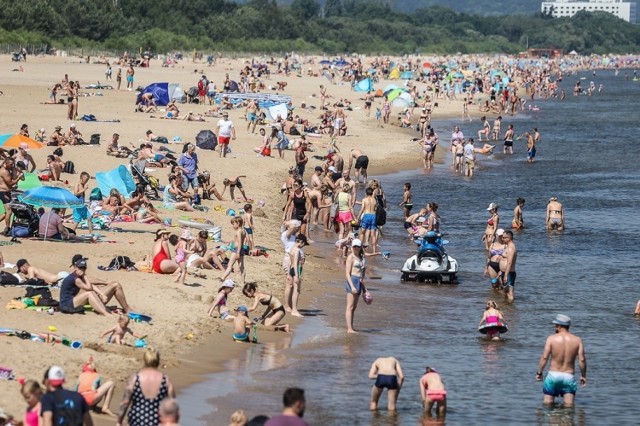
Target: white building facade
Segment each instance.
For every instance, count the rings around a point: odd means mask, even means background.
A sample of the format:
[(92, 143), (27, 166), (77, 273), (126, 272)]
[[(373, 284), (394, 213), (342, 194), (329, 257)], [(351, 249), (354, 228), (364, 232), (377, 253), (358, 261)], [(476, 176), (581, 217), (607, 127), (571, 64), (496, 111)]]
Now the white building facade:
[(601, 11), (610, 13), (630, 23), (637, 23), (636, 11), (638, 3), (619, 0), (595, 0), (583, 1), (559, 0), (542, 2), (541, 9), (541, 13), (550, 13), (554, 18), (563, 17), (570, 17), (580, 11), (585, 11), (590, 12)]

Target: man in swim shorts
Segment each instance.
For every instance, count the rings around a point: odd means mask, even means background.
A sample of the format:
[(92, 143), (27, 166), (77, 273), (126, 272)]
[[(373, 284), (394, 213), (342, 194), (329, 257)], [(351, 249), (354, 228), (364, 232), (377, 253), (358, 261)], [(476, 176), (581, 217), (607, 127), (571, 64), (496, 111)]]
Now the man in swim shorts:
[(229, 115), (227, 111), (223, 111), (222, 115), (222, 119), (218, 121), (217, 127), (218, 131), (218, 142), (220, 146), (220, 156), (225, 158), (228, 151), (228, 147), (231, 139), (236, 140), (236, 130), (233, 123), (229, 118)]
[(372, 388), (370, 410), (374, 411), (378, 409), (378, 401), (385, 387), (388, 392), (388, 411), (395, 411), (398, 395), (404, 380), (404, 374), (398, 361), (393, 357), (380, 357), (373, 362), (368, 377), (377, 380)]
[(366, 195), (362, 201), (362, 207), (360, 211), (358, 219), (360, 223), (360, 239), (366, 244), (370, 245), (372, 248), (372, 254), (376, 254), (377, 243), (378, 239), (378, 232), (376, 222), (376, 209), (377, 203), (373, 195), (373, 188), (370, 187), (365, 190)]
[(430, 415), (433, 407), (436, 406), (436, 412), (438, 417), (441, 418), (446, 414), (446, 397), (447, 393), (440, 375), (432, 367), (426, 367), (425, 373), (420, 381), (421, 398), (425, 412)]
[[(506, 272), (506, 280), (504, 286), (504, 290), (509, 302), (513, 302), (514, 297), (516, 274), (517, 249), (515, 244), (513, 241), (513, 231), (507, 230), (503, 232), (502, 240), (506, 247), (505, 247), (503, 255), (503, 260), (500, 267), (504, 274)], [(506, 261), (506, 267), (503, 262)]]
[(251, 133), (255, 133), (255, 130), (258, 119), (257, 115), (258, 111), (258, 105), (255, 100), (250, 100), (245, 110), (246, 114), (247, 122), (247, 133), (251, 128)]
[(356, 182), (360, 183), (360, 176), (363, 176), (363, 181), (366, 185), (368, 177), (367, 174), (367, 170), (369, 162), (369, 158), (362, 150), (358, 149), (352, 149), (350, 155), (348, 167), (349, 172), (350, 172), (355, 159), (355, 178)]
[[(563, 396), (565, 406), (573, 406), (577, 385), (574, 375), (575, 371), (575, 360), (578, 359), (579, 366), (581, 373), (580, 383), (582, 387), (586, 386), (587, 362), (582, 339), (569, 332), (571, 321), (570, 317), (559, 313), (552, 322), (555, 326), (555, 334), (549, 336), (546, 341), (543, 353), (540, 359), (536, 379), (543, 382), (544, 404), (553, 404), (556, 397)], [(551, 363), (549, 371), (543, 381), (543, 371), (548, 361), (549, 356), (551, 356)]]

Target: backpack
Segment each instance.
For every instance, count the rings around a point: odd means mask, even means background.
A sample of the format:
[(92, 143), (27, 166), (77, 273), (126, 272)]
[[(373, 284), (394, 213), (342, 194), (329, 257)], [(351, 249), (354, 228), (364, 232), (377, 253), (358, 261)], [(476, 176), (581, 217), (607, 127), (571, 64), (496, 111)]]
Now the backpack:
[(91, 191), (89, 199), (91, 201), (101, 201), (103, 198), (102, 192), (101, 192), (100, 188), (95, 188)]
[(51, 290), (47, 287), (42, 286), (46, 285), (43, 280), (36, 279), (32, 279), (25, 282), (26, 286), (27, 285), (25, 297), (31, 298), (37, 296), (44, 298), (52, 298)]
[(127, 269), (131, 268), (135, 266), (135, 263), (127, 256), (115, 256), (117, 257), (113, 258), (108, 267), (111, 270)]
[(73, 162), (71, 161), (66, 161), (63, 168), (63, 173), (75, 174), (75, 166)]
[(99, 145), (100, 143), (100, 134), (92, 134), (90, 138), (90, 144), (95, 145)]
[(81, 407), (76, 405), (73, 400), (65, 398), (64, 394), (72, 391), (61, 391), (59, 390), (52, 393), (55, 404), (55, 408), (53, 411), (53, 424), (57, 425), (72, 426), (83, 426), (83, 415), (81, 411)]
[(20, 283), (19, 279), (14, 275), (10, 273), (4, 271), (0, 271), (0, 285), (4, 286), (7, 285), (19, 285)]
[(18, 224), (14, 224), (12, 228), (11, 229), (11, 236), (14, 238), (26, 238), (30, 236), (29, 226), (28, 225)]

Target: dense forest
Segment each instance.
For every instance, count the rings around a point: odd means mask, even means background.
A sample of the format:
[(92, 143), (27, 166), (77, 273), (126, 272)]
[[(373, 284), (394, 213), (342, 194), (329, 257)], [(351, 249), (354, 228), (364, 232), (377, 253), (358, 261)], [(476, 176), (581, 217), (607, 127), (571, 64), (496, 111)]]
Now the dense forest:
[(276, 0), (250, 0), (242, 4), (227, 0), (33, 0), (18, 2), (14, 0), (0, 0), (0, 43), (43, 44), (58, 47), (86, 46), (115, 50), (149, 49), (160, 53), (178, 50), (253, 52), (323, 52), (328, 54), (357, 52), (374, 54), (503, 52), (514, 53), (533, 47), (575, 50), (583, 54), (638, 52), (640, 44), (640, 26), (629, 24), (609, 14), (581, 12), (572, 18), (552, 19), (541, 14), (492, 17), (460, 13), (441, 6), (422, 8), (408, 14), (393, 10), (389, 2), (372, 0), (325, 0), (322, 5), (317, 0), (294, 0), (288, 5), (278, 5)]
[[(470, 14), (477, 14), (483, 16), (509, 15), (522, 14), (531, 15), (540, 11), (541, 7), (541, 0), (435, 0), (382, 0), (394, 10), (406, 13), (413, 13), (415, 10), (437, 5), (444, 6), (451, 8), (458, 12)], [(289, 5), (294, 0), (277, 0), (279, 4)], [(234, 0), (238, 3), (246, 3), (248, 0)], [(326, 0), (319, 0), (319, 4), (323, 5)]]

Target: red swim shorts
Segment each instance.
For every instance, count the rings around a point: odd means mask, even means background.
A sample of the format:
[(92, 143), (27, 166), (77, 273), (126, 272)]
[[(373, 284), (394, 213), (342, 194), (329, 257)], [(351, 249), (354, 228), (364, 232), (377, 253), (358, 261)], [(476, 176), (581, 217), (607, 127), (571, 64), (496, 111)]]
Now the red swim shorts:
[(231, 137), (229, 136), (218, 136), (218, 143), (222, 145), (228, 145), (230, 142)]

